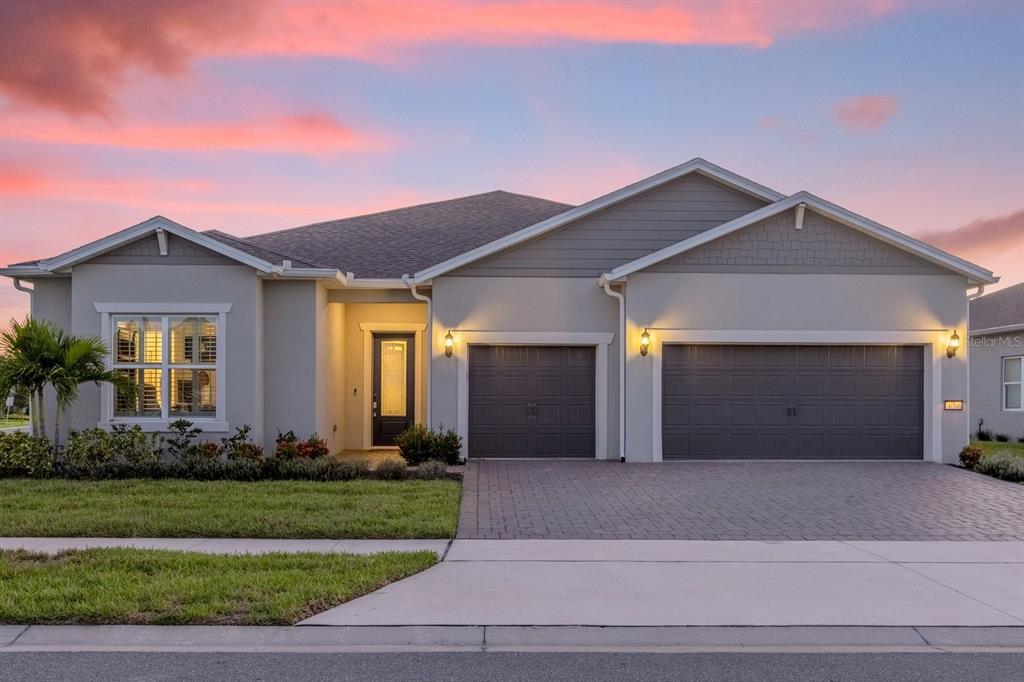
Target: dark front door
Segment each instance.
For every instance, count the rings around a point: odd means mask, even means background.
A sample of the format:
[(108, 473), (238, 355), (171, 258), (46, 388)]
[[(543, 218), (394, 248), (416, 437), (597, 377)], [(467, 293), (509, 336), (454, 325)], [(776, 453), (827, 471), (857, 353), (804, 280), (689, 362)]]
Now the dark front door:
[(663, 356), (663, 459), (757, 458), (802, 459), (921, 459), (923, 455), (923, 348), (919, 346), (841, 346), (665, 345)]
[(373, 349), (372, 442), (374, 446), (386, 446), (395, 444), (395, 437), (411, 425), (414, 419), (414, 360), (415, 356), (414, 335), (375, 334), (373, 338)]
[(595, 457), (595, 349), (591, 347), (569, 346), (490, 346), (470, 345), (469, 350), (469, 429), (468, 453), (474, 457)]

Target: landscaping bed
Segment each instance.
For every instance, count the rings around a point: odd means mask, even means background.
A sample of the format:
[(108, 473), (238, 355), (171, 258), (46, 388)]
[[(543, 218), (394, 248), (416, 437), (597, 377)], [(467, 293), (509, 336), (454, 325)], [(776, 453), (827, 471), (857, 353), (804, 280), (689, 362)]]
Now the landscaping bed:
[(390, 552), (370, 555), (318, 554), (214, 555), (172, 551), (124, 549), (95, 549), (51, 555), (0, 550), (0, 624), (132, 624), (289, 625), (430, 567), (438, 560), (434, 552)]
[(88, 481), (53, 479), (0, 479), (0, 536), (89, 537), (150, 537), (388, 539), (397, 538), (449, 538), (455, 535), (461, 489), (459, 482), (447, 480), (415, 480), (393, 481), (361, 480), (338, 482), (296, 481), (270, 481), (118, 480)]
[(980, 440), (973, 442), (962, 450), (960, 456), (960, 461), (963, 466), (974, 471), (1000, 479), (1024, 484), (1024, 443), (1019, 442)]

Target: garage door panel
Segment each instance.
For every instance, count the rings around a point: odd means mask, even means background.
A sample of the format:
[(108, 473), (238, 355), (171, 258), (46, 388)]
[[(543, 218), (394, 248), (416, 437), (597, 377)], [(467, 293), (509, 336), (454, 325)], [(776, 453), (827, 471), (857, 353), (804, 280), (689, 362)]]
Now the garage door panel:
[(477, 457), (526, 457), (595, 456), (595, 349), (591, 347), (539, 346), (488, 346), (470, 345), (469, 350), (469, 455)]
[(867, 458), (871, 459), (918, 458), (923, 457), (923, 349), (919, 347), (873, 346), (755, 346), (665, 345), (663, 357), (663, 458)]

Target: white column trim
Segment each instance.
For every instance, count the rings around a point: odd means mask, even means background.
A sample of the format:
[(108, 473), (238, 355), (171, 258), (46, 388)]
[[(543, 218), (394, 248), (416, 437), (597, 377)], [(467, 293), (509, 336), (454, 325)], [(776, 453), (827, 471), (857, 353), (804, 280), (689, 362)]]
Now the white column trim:
[(608, 402), (608, 348), (616, 334), (605, 332), (521, 332), (452, 330), (455, 343), (453, 358), (440, 358), (438, 361), (453, 360), (457, 362), (458, 385), (456, 430), (462, 439), (462, 457), (468, 457), (468, 429), (469, 417), (468, 394), (469, 389), (468, 366), (468, 346), (476, 345), (574, 345), (595, 347), (595, 458), (604, 460), (608, 458), (607, 434)]
[(662, 424), (662, 361), (664, 344), (752, 344), (765, 345), (778, 344), (829, 345), (921, 345), (925, 350), (923, 401), (924, 460), (942, 463), (942, 362), (945, 357), (945, 345), (948, 340), (949, 329), (854, 331), (792, 330), (713, 330), (691, 329), (652, 329), (650, 354), (653, 360), (652, 395), (652, 457), (655, 462), (663, 461)]
[(427, 390), (422, 381), (422, 364), (419, 357), (423, 350), (423, 333), (426, 328), (426, 323), (360, 322), (359, 327), (363, 334), (363, 389), (364, 393), (362, 401), (362, 442), (364, 450), (373, 449), (372, 439), (373, 337), (373, 333), (410, 333), (414, 334), (413, 372), (416, 383), (414, 387), (414, 421), (423, 424), (423, 407), (419, 392)]

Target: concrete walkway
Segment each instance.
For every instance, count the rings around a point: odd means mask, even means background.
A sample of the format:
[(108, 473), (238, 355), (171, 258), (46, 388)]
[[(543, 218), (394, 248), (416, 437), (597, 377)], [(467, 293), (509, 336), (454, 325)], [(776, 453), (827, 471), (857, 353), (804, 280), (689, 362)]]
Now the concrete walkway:
[(0, 550), (15, 550), (20, 549), (51, 554), (69, 550), (122, 547), (141, 549), (162, 549), (217, 554), (261, 554), (277, 552), (294, 553), (303, 552), (369, 554), (390, 551), (431, 551), (441, 557), (448, 547), (449, 541), (442, 539), (347, 540), (319, 539), (213, 539), (191, 538), (52, 538), (28, 537), (24, 538), (0, 538)]
[(1024, 542), (795, 541), (791, 542), (728, 541), (673, 541), (455, 540), (443, 562), (423, 572), (303, 621), (302, 625), (579, 626), (1024, 626)]

